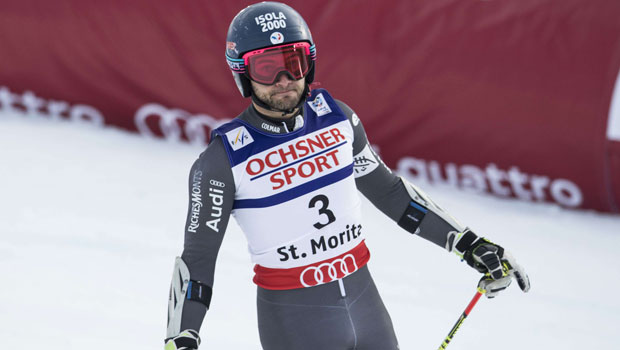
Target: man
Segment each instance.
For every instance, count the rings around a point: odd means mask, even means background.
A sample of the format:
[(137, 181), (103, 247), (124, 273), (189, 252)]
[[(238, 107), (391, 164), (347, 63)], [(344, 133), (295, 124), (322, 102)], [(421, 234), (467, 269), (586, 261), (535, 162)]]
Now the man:
[(369, 146), (362, 124), (354, 112), (323, 89), (309, 90), (315, 74), (316, 49), (306, 22), (295, 10), (281, 3), (265, 2), (246, 7), (233, 19), (227, 35), (226, 58), (241, 94), (251, 98), (252, 104), (234, 120), (214, 130), (211, 143), (192, 167), (189, 180), (190, 200), (183, 255), (176, 260), (170, 295), (166, 349), (197, 349), (200, 342), (198, 331), (210, 303), (216, 257), (231, 214), (235, 217), (246, 236), (255, 269), (259, 333), (264, 350), (337, 349), (399, 349), (389, 316), (376, 289), (366, 264), (370, 256), (364, 240), (366, 233), (361, 214), (360, 192), (404, 229), (455, 253), (484, 275), (479, 284), (490, 298), (506, 287), (514, 276), (524, 292), (529, 289), (529, 278), (504, 249), (461, 226), (416, 187), (391, 172)]

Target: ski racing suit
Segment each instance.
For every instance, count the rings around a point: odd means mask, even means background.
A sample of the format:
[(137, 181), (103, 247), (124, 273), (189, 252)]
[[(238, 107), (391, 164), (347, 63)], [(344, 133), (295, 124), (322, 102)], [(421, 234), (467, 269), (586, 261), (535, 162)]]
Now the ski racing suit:
[(446, 248), (448, 233), (463, 230), (459, 225), (416, 188), (391, 172), (371, 148), (360, 120), (348, 106), (334, 99), (323, 88), (312, 91), (297, 116), (285, 122), (263, 116), (251, 105), (236, 118), (214, 130), (210, 144), (194, 163), (189, 176), (189, 204), (183, 253), (176, 263), (182, 266), (173, 281), (169, 309), (168, 338), (186, 329), (199, 330), (210, 303), (217, 255), (231, 214), (235, 217), (247, 239), (255, 273), (259, 334), (264, 350), (345, 349), (399, 349), (389, 315), (379, 295), (366, 265), (370, 255), (364, 239), (366, 233), (361, 212), (361, 193), (382, 212), (408, 231)]

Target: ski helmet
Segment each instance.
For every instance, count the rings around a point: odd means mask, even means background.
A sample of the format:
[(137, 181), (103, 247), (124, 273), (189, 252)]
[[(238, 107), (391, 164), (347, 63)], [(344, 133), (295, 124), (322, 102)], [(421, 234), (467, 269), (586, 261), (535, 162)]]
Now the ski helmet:
[(243, 97), (250, 97), (252, 92), (247, 64), (248, 60), (243, 58), (244, 54), (257, 50), (272, 47), (281, 47), (291, 43), (304, 42), (308, 43), (309, 59), (305, 71), (299, 73), (293, 78), (298, 79), (305, 75), (307, 85), (313, 82), (316, 51), (309, 28), (300, 14), (288, 5), (276, 2), (262, 2), (249, 6), (238, 13), (231, 22), (227, 35), (226, 52), (226, 58), (238, 88)]

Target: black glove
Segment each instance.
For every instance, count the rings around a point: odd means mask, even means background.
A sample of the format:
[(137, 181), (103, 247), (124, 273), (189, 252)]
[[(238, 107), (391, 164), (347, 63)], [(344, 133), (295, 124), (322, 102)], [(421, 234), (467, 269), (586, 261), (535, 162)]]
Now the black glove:
[(474, 268), (485, 275), (480, 280), (478, 286), (485, 294), (488, 298), (493, 298), (502, 290), (506, 289), (510, 284), (513, 276), (517, 281), (518, 285), (523, 292), (529, 291), (530, 287), (529, 277), (521, 266), (516, 263), (516, 261), (509, 252), (505, 251), (502, 247), (482, 237), (479, 237), (468, 229), (461, 233), (451, 232), (448, 235), (448, 250), (453, 251)]
[(197, 350), (200, 343), (200, 338), (198, 332), (192, 329), (188, 329), (183, 331), (175, 337), (168, 338), (167, 337), (164, 350)]

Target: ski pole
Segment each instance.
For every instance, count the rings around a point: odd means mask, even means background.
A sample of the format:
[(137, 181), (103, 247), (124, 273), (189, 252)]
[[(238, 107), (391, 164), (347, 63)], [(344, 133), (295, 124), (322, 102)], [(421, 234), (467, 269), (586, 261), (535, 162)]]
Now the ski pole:
[(459, 318), (446, 337), (441, 345), (438, 350), (442, 350), (446, 349), (446, 348), (465, 319), (469, 314), (480, 298), (485, 291), (480, 288), (478, 288), (476, 293), (470, 302), (467, 307)]

